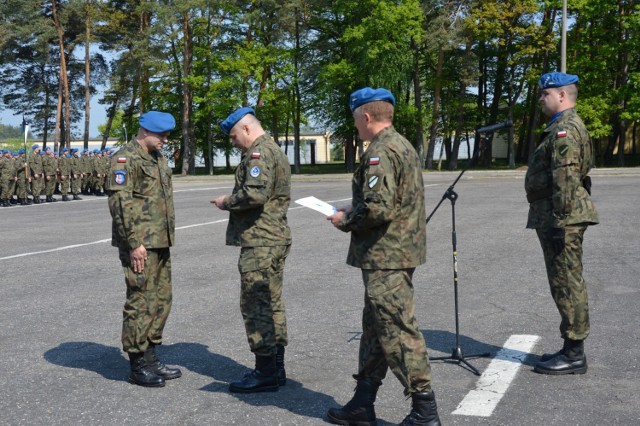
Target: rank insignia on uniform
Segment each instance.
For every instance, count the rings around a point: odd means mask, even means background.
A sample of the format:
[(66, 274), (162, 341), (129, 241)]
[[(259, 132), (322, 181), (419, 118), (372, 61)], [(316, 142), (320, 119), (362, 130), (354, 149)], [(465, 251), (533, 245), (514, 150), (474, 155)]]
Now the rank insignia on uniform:
[(118, 163), (125, 163), (127, 162), (127, 158), (125, 157), (118, 157), (117, 162)]
[(378, 165), (380, 161), (380, 158), (378, 157), (371, 157), (369, 161), (369, 165)]
[(373, 188), (378, 182), (379, 181), (379, 177), (377, 176), (370, 176), (368, 180), (368, 184), (369, 188)]
[(256, 166), (250, 170), (250, 176), (254, 178), (258, 177), (259, 176), (261, 172), (260, 167)]
[(559, 148), (559, 153), (561, 156), (565, 156), (569, 149), (569, 147), (568, 145), (564, 145)]
[(126, 171), (122, 170), (115, 170), (114, 173), (114, 182), (119, 185), (124, 185), (126, 182)]
[(567, 135), (567, 131), (564, 130), (562, 131), (557, 132), (557, 137), (566, 137)]
[(258, 159), (261, 158), (261, 154), (259, 152), (255, 152), (251, 154), (250, 158), (254, 159)]

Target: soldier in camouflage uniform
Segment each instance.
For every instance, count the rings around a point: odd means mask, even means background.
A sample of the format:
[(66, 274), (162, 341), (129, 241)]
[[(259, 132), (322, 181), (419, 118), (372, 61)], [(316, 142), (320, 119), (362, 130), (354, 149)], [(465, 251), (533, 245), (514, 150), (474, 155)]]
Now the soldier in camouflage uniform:
[(68, 192), (69, 194), (71, 178), (70, 165), (71, 160), (68, 154), (69, 150), (68, 148), (64, 148), (57, 161), (57, 167), (59, 171), (60, 186), (60, 190), (62, 195), (62, 201), (69, 201)]
[(12, 154), (10, 150), (5, 150), (3, 155), (0, 159), (0, 206), (5, 207), (10, 207), (17, 180), (16, 162), (12, 159)]
[(221, 125), (223, 131), (231, 137), (233, 145), (244, 153), (235, 173), (235, 186), (231, 195), (223, 195), (212, 201), (219, 209), (231, 211), (226, 237), (226, 245), (242, 246), (238, 264), (241, 280), (240, 305), (250, 349), (255, 354), (255, 369), (241, 380), (230, 384), (229, 391), (243, 393), (269, 391), (277, 391), (278, 387), (286, 384), (286, 375), (284, 367), (284, 350), (288, 342), (285, 309), (282, 293), (284, 266), (292, 241), (287, 219), (287, 212), (290, 201), (290, 166), (286, 157), (271, 137), (266, 134), (251, 108), (242, 108), (232, 113)]
[(32, 147), (32, 154), (28, 157), (29, 169), (31, 176), (31, 191), (33, 198), (33, 204), (41, 204), (40, 195), (44, 188), (44, 174), (42, 159), (40, 153), (40, 148), (38, 144), (34, 144)]
[(97, 196), (103, 196), (107, 194), (103, 191), (105, 188), (105, 178), (108, 168), (107, 164), (108, 158), (105, 157), (101, 151), (97, 151), (97, 152), (93, 161), (93, 172), (95, 181), (93, 189), (93, 193)]
[(45, 194), (45, 202), (54, 202), (58, 201), (53, 197), (57, 182), (57, 161), (54, 157), (53, 152), (50, 147), (45, 147), (45, 154), (42, 159), (43, 163), (43, 168), (45, 187), (44, 186)]
[(73, 196), (72, 200), (82, 200), (82, 198), (77, 195), (81, 192), (84, 175), (85, 175), (82, 160), (78, 155), (78, 148), (72, 148), (70, 152), (71, 152), (70, 164), (71, 184), (71, 192)]
[(170, 132), (175, 126), (175, 120), (169, 113), (150, 111), (140, 116), (140, 130), (134, 139), (118, 151), (112, 159), (112, 173), (110, 177), (109, 207), (112, 218), (112, 245), (118, 247), (121, 264), (124, 272), (127, 291), (123, 314), (122, 341), (124, 351), (128, 353), (131, 367), (129, 382), (148, 387), (163, 387), (166, 380), (181, 377), (181, 371), (176, 368), (169, 368), (158, 359), (155, 348), (162, 343), (163, 331), (172, 306), (172, 292), (170, 248), (174, 243), (175, 220), (171, 171), (161, 153), (162, 145), (167, 142)]
[(392, 125), (395, 99), (389, 90), (365, 88), (353, 93), (350, 98), (350, 106), (360, 138), (371, 142), (353, 178), (351, 207), (340, 211), (327, 218), (337, 228), (345, 232), (351, 232), (351, 241), (347, 259), (349, 265), (361, 268), (365, 291), (358, 373), (353, 376), (357, 381), (355, 395), (343, 408), (331, 408), (326, 415), (333, 424), (352, 424), (373, 425), (376, 421), (374, 406), (377, 391), (389, 368), (404, 387), (404, 394), (412, 397), (412, 409), (401, 425), (440, 425), (434, 394), (431, 387), (431, 370), (425, 342), (415, 317), (412, 276), (416, 267), (426, 261), (426, 216), (421, 162), (414, 148)]
[(29, 205), (33, 203), (28, 198), (28, 187), (31, 182), (31, 177), (29, 172), (28, 163), (26, 156), (26, 152), (24, 148), (19, 149), (19, 156), (16, 162), (17, 175), (18, 179), (16, 185), (16, 189), (17, 195), (21, 205)]
[(591, 181), (588, 174), (594, 163), (592, 142), (586, 128), (576, 112), (577, 86), (578, 76), (555, 72), (543, 75), (540, 80), (542, 110), (550, 119), (542, 135), (541, 142), (531, 158), (525, 181), (525, 188), (530, 207), (528, 217), (527, 228), (535, 229), (542, 247), (551, 293), (561, 316), (560, 333), (564, 343), (562, 350), (552, 354), (544, 354), (533, 370), (539, 373), (556, 375), (565, 374), (584, 374), (587, 370), (584, 342), (590, 330), (587, 290), (582, 274), (582, 241), (587, 226), (599, 223), (598, 216), (590, 196)]

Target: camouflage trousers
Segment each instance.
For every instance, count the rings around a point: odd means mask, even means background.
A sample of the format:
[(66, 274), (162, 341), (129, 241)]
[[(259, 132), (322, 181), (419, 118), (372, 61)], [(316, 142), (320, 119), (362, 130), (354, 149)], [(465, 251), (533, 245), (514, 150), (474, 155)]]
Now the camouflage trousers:
[(34, 198), (34, 199), (39, 197), (44, 189), (44, 179), (43, 174), (39, 174), (39, 175), (38, 179), (32, 176), (31, 187), (31, 192)]
[(57, 177), (56, 175), (52, 175), (48, 181), (46, 181), (45, 186), (45, 194), (48, 198), (54, 194), (58, 181), (57, 182)]
[(16, 181), (12, 178), (3, 178), (0, 182), (0, 198), (3, 199), (7, 199), (7, 200), (12, 198), (15, 191)]
[(62, 195), (66, 195), (69, 193), (70, 187), (70, 180), (69, 176), (65, 176), (64, 179), (60, 176), (60, 190), (62, 194)]
[(25, 199), (27, 198), (28, 186), (29, 184), (26, 177), (24, 177), (24, 173), (22, 173), (22, 174), (18, 176), (18, 180), (16, 183), (16, 192), (19, 199)]
[(583, 278), (582, 251), (583, 236), (587, 226), (583, 225), (565, 226), (565, 233), (564, 248), (560, 251), (553, 241), (548, 229), (535, 229), (542, 247), (551, 293), (561, 317), (560, 329), (561, 337), (576, 340), (586, 340), (590, 330), (588, 297), (586, 285)]
[(126, 287), (126, 300), (123, 311), (122, 339), (123, 351), (133, 353), (144, 352), (150, 344), (158, 345), (162, 343), (163, 330), (171, 310), (172, 302), (171, 261), (169, 248), (161, 249), (147, 249), (148, 258), (142, 273), (135, 273), (130, 262), (130, 252), (125, 249), (119, 249), (119, 255), (125, 277)]
[(276, 351), (276, 344), (287, 345), (288, 341), (285, 306), (282, 296), (284, 265), (290, 250), (290, 245), (284, 246), (260, 247), (242, 247), (238, 265), (241, 279), (240, 307), (250, 348), (253, 353), (264, 356), (275, 355)]
[(362, 270), (365, 289), (362, 323), (363, 333), (360, 341), (358, 374), (354, 375), (355, 379), (369, 378), (381, 384), (389, 367), (404, 387), (404, 395), (431, 390), (431, 370), (425, 341), (415, 318), (414, 292), (412, 278), (415, 268), (400, 270)]
[(71, 181), (70, 185), (71, 189), (71, 193), (74, 195), (78, 195), (81, 191), (82, 179), (78, 174), (77, 176), (79, 177), (75, 178), (72, 178)]

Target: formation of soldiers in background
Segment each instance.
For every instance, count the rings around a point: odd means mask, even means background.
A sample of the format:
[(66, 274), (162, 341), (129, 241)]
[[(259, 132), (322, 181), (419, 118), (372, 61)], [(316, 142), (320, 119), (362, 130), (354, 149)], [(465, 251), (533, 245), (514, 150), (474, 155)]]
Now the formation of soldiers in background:
[(53, 194), (62, 195), (61, 201), (81, 200), (79, 194), (101, 196), (105, 196), (109, 181), (107, 177), (110, 169), (110, 158), (114, 151), (110, 148), (79, 151), (77, 148), (64, 148), (59, 152), (55, 152), (49, 147), (42, 149), (36, 144), (31, 147), (31, 153), (27, 156), (24, 148), (16, 152), (8, 150), (0, 151), (2, 155), (0, 159), (0, 207), (10, 207), (15, 204), (26, 205), (60, 201)]

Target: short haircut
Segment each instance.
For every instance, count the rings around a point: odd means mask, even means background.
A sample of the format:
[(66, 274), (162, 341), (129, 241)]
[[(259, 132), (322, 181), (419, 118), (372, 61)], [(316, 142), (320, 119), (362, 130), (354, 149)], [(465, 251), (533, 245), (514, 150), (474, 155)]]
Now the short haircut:
[(394, 111), (394, 106), (390, 102), (384, 101), (373, 101), (364, 104), (357, 108), (355, 112), (361, 114), (367, 113), (371, 116), (372, 120), (378, 122), (389, 121), (389, 122), (393, 121)]
[(565, 92), (567, 96), (570, 101), (575, 102), (577, 101), (578, 92), (578, 88), (576, 84), (572, 84), (565, 86), (558, 89), (565, 91)]

